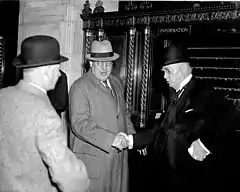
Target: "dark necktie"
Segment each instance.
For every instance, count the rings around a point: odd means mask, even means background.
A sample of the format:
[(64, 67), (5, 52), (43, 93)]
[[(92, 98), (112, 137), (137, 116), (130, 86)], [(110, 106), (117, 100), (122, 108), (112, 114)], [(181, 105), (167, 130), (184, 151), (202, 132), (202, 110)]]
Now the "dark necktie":
[(182, 89), (176, 92), (176, 99), (175, 97), (176, 100), (179, 99), (182, 94), (184, 90), (183, 87)]

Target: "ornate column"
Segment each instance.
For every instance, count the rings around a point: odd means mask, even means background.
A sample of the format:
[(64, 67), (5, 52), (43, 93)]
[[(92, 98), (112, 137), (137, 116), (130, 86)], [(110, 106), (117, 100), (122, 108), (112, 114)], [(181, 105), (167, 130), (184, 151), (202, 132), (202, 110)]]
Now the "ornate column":
[(144, 50), (143, 61), (142, 78), (141, 96), (140, 105), (140, 128), (144, 128), (146, 125), (146, 120), (147, 102), (148, 88), (149, 70), (149, 59), (150, 43), (150, 39), (151, 31), (149, 26), (148, 25), (145, 29), (145, 31), (144, 36), (145, 34), (144, 41)]
[(84, 46), (85, 46), (84, 53), (84, 64), (83, 73), (86, 73), (88, 68), (90, 67), (88, 66), (87, 65), (87, 60), (85, 59), (85, 55), (89, 53), (90, 52), (91, 44), (93, 39), (92, 32), (90, 29), (87, 29), (85, 32), (85, 39), (84, 37), (85, 41)]
[(126, 91), (126, 106), (129, 113), (133, 112), (132, 111), (133, 88), (134, 70), (134, 62), (135, 48), (136, 32), (136, 28), (132, 27), (131, 26), (129, 33), (129, 44), (128, 57), (127, 70)]

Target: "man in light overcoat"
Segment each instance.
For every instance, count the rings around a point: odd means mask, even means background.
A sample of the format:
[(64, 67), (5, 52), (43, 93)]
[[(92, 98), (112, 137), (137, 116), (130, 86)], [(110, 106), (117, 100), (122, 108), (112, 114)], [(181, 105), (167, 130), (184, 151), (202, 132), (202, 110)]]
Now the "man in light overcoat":
[(21, 54), (17, 56), (13, 63), (17, 67), (23, 69), (23, 79), (15, 86), (5, 88), (0, 90), (0, 192), (48, 192), (59, 191), (66, 192), (84, 192), (88, 191), (89, 181), (86, 168), (82, 161), (78, 159), (67, 147), (66, 137), (64, 133), (60, 118), (51, 104), (46, 92), (54, 87), (60, 74), (59, 69), (60, 63), (69, 60), (59, 54), (59, 45), (57, 40), (49, 36), (38, 35), (26, 38), (23, 42), (21, 48)]
[(113, 61), (117, 59), (119, 55), (113, 52), (111, 44), (107, 39), (101, 42), (97, 41), (93, 41), (90, 54), (86, 55), (86, 58), (90, 61), (91, 69), (83, 76), (75, 81), (72, 86), (70, 92), (70, 118), (72, 131), (74, 135), (73, 146), (73, 151), (85, 164), (88, 170), (90, 181), (90, 192), (128, 192), (128, 151), (124, 149), (127, 145), (125, 138), (119, 133), (133, 134), (135, 131), (131, 122), (130, 117), (125, 108), (124, 93), (122, 85), (118, 79), (110, 74), (112, 70)]

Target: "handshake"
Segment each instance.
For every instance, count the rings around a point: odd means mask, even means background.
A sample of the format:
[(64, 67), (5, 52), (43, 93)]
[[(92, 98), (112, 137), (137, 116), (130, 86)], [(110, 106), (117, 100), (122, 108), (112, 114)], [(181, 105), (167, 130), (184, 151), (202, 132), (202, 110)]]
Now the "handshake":
[(121, 132), (119, 133), (118, 133), (114, 140), (112, 144), (112, 147), (116, 148), (121, 151), (124, 149), (129, 148), (127, 149), (132, 149), (133, 145), (133, 139), (132, 135), (126, 135), (125, 133)]
[[(125, 133), (121, 132), (119, 133), (118, 133), (114, 140), (112, 144), (112, 148), (113, 147), (119, 150), (119, 151), (123, 151), (122, 150), (127, 148), (132, 150), (134, 141), (133, 139), (133, 135), (126, 135)], [(137, 150), (139, 154), (144, 156), (147, 155), (147, 149), (146, 147), (140, 150)]]

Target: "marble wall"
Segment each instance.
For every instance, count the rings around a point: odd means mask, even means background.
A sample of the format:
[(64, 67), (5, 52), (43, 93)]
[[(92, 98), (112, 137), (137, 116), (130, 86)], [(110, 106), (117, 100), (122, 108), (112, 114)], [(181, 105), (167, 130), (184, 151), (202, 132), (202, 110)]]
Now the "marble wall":
[[(82, 21), (80, 17), (83, 8), (84, 0), (21, 0), (20, 3), (19, 28), (18, 37), (18, 52), (19, 54), (21, 42), (28, 36), (41, 34), (50, 35), (54, 37), (59, 40), (61, 49), (61, 53), (69, 58), (69, 62), (62, 63), (61, 67), (66, 73), (68, 77), (69, 81), (69, 89), (73, 81), (74, 81), (82, 75), (83, 53), (83, 38)], [(111, 11), (118, 11), (118, 1), (114, 0), (103, 0), (103, 4), (106, 12)], [(92, 11), (94, 8), (97, 0), (92, 1), (90, 0)]]

